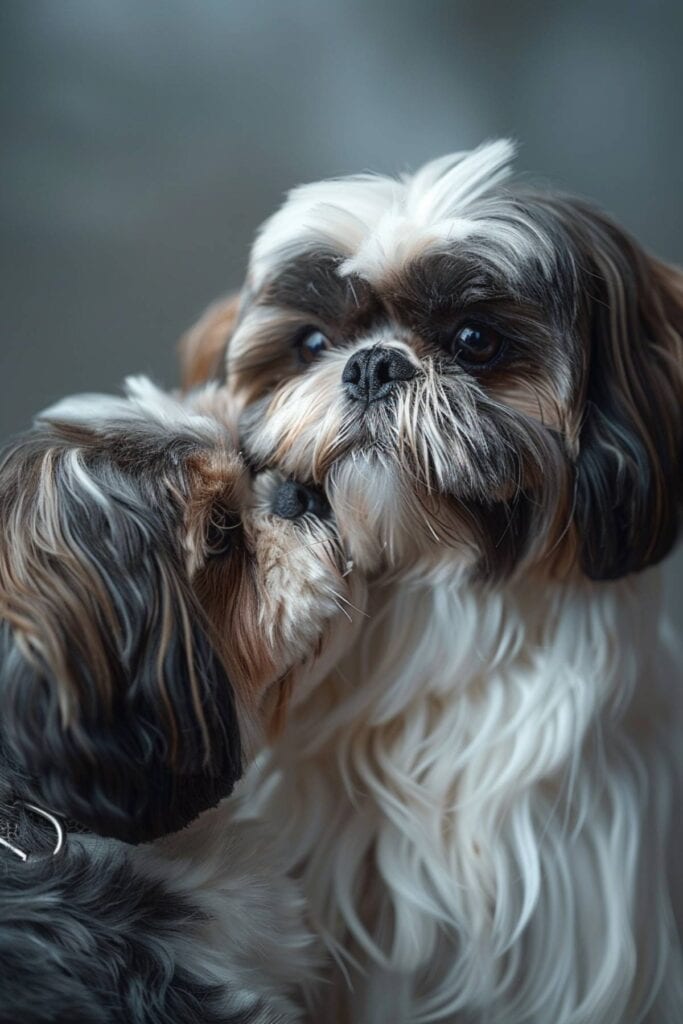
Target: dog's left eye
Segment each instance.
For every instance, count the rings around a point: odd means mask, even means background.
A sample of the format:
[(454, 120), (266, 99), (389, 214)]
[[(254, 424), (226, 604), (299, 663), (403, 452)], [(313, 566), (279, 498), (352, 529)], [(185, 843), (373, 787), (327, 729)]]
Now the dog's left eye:
[(326, 335), (317, 328), (306, 328), (298, 337), (295, 344), (298, 351), (300, 361), (305, 364), (309, 364), (313, 362), (325, 351), (330, 348), (330, 342)]
[(464, 366), (483, 367), (491, 364), (501, 354), (504, 344), (504, 338), (500, 333), (487, 324), (465, 323), (458, 328), (450, 341), (449, 347), (454, 357)]
[(241, 517), (236, 513), (221, 506), (216, 506), (212, 510), (207, 523), (205, 536), (206, 556), (212, 558), (226, 555), (233, 549), (240, 535), (241, 529)]

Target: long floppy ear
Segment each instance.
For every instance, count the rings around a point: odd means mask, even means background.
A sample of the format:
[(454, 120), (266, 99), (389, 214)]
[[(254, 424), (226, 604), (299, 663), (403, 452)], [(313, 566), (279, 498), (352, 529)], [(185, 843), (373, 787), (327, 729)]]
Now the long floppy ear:
[(677, 535), (683, 494), (683, 271), (652, 258), (610, 220), (579, 201), (564, 201), (563, 221), (577, 247), (577, 271), (584, 296), (583, 320), (587, 339), (584, 418), (580, 428), (576, 480), (575, 512), (583, 569), (591, 579), (614, 579), (659, 562), (670, 550)]
[(240, 304), (240, 295), (236, 294), (217, 300), (206, 309), (200, 318), (181, 338), (179, 345), (181, 372), (181, 384), (184, 391), (197, 387), (222, 374), (224, 370), (226, 348), (237, 322)]
[(0, 694), (0, 754), (18, 792), (101, 833), (137, 843), (177, 830), (227, 794), (241, 774), (240, 738), (232, 688), (200, 608), (191, 592), (170, 525), (111, 461), (95, 470), (79, 449), (60, 451), (45, 444), (43, 427), (15, 445), (0, 467)]

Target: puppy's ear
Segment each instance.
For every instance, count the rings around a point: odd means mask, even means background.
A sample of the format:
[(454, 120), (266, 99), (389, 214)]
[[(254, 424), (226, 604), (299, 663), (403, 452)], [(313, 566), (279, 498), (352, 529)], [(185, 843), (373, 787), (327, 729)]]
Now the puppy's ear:
[(682, 502), (683, 398), (683, 273), (650, 257), (617, 226), (587, 205), (574, 201), (567, 201), (563, 210), (565, 227), (573, 234), (578, 253), (577, 270), (584, 295), (583, 324), (585, 332), (585, 413), (578, 437), (575, 512), (582, 564), (587, 576), (596, 579), (614, 579), (656, 563), (670, 551), (677, 533)]
[(240, 294), (218, 300), (208, 307), (197, 322), (181, 338), (179, 345), (181, 372), (181, 384), (184, 391), (197, 387), (216, 377), (221, 376), (224, 370), (226, 348), (237, 322), (240, 304)]
[(79, 450), (60, 452), (30, 439), (14, 448), (0, 470), (0, 751), (20, 793), (102, 833), (136, 843), (176, 830), (227, 794), (241, 774), (239, 729), (230, 681), (199, 606), (189, 586), (170, 520), (154, 510), (153, 502), (109, 461), (95, 469)]

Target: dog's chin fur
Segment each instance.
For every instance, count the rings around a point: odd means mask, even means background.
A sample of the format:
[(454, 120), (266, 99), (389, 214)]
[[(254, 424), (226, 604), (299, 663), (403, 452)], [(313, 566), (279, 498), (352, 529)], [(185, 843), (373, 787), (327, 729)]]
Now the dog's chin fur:
[(557, 433), (530, 416), (517, 414), (486, 394), (481, 383), (441, 368), (429, 355), (418, 362), (410, 345), (386, 331), (373, 335), (371, 342), (404, 353), (419, 366), (417, 378), (399, 390), (388, 400), (368, 406), (362, 412), (346, 397), (340, 376), (349, 357), (367, 347), (367, 339), (323, 355), (320, 365), (280, 383), (277, 388), (246, 408), (240, 420), (240, 433), (255, 465), (276, 465), (283, 471), (325, 486), (352, 558), (365, 572), (405, 571), (408, 566), (446, 560), (466, 564), (473, 574), (492, 578), (524, 572), (541, 562), (550, 571), (565, 571), (576, 558), (575, 530), (572, 521), (572, 474), (565, 449)]
[[(447, 1021), (459, 1024), (673, 1024), (683, 1016), (683, 962), (674, 917), (672, 820), (679, 820), (680, 766), (673, 739), (680, 722), (680, 654), (667, 648), (656, 567), (674, 545), (680, 512), (683, 388), (683, 289), (680, 272), (649, 257), (606, 217), (578, 201), (504, 184), (512, 149), (500, 142), (435, 162), (402, 181), (364, 176), (301, 187), (266, 224), (257, 238), (236, 324), (226, 341), (229, 388), (242, 408), (241, 433), (253, 462), (324, 483), (354, 558), (373, 578), (367, 627), (328, 679), (295, 708), (285, 732), (250, 780), (250, 808), (271, 820), (311, 903), (312, 921), (337, 960), (335, 979), (309, 992), (317, 1019), (389, 1024)], [(416, 368), (412, 379), (396, 385), (388, 399), (364, 409), (349, 399), (341, 375), (353, 353), (378, 346), (400, 351)], [(471, 315), (488, 318), (509, 338), (504, 358), (481, 374), (460, 363), (445, 343), (454, 325)], [(312, 326), (330, 340), (315, 362), (301, 365), (301, 337)]]

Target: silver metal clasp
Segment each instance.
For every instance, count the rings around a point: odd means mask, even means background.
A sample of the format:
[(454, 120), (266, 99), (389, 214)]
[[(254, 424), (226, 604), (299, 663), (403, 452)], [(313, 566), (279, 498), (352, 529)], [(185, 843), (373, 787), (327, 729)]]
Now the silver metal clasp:
[[(50, 856), (55, 856), (59, 854), (64, 845), (65, 835), (63, 827), (57, 817), (52, 813), (45, 809), (33, 804), (24, 801), (20, 801), (24, 807), (48, 821), (52, 826), (56, 835), (56, 841)], [(27, 862), (32, 855), (29, 851), (25, 851), (0, 835), (0, 845), (8, 849), (23, 862)]]

